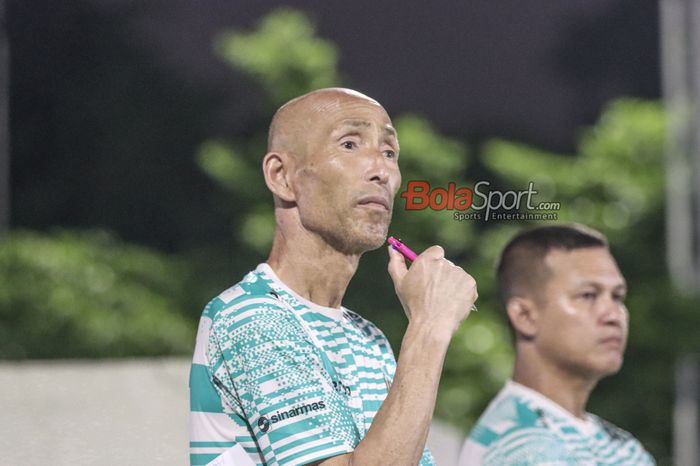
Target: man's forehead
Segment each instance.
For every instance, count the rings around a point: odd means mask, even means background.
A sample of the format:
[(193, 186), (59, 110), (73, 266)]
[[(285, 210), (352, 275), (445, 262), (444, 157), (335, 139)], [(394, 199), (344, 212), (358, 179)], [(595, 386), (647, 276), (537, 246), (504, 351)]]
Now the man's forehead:
[(280, 107), (276, 113), (278, 117), (289, 116), (295, 118), (303, 117), (304, 114), (311, 118), (314, 114), (319, 115), (328, 113), (350, 104), (358, 104), (380, 109), (384, 110), (382, 106), (375, 100), (354, 90), (342, 88), (327, 88), (310, 92), (289, 101)]
[[(340, 131), (347, 127), (352, 128), (370, 128), (374, 126), (374, 124), (371, 120), (362, 118), (341, 118), (334, 126), (333, 132)], [(396, 136), (396, 131), (389, 121), (380, 124), (380, 129), (385, 133), (389, 135)]]
[(615, 260), (606, 247), (592, 247), (590, 248), (580, 248), (571, 250), (555, 249), (548, 252), (545, 258), (545, 264), (554, 278), (558, 277), (569, 282), (583, 283), (587, 282), (624, 283), (624, 279)]
[(320, 135), (327, 135), (333, 131), (341, 120), (365, 120), (386, 127), (385, 131), (395, 136), (396, 132), (391, 125), (391, 120), (384, 108), (375, 100), (356, 91), (342, 88), (328, 88), (311, 92), (291, 100), (281, 107), (276, 113), (271, 123), (268, 138), (268, 150), (290, 150), (300, 152), (304, 150), (296, 148), (295, 144), (304, 141), (308, 141), (312, 134)]

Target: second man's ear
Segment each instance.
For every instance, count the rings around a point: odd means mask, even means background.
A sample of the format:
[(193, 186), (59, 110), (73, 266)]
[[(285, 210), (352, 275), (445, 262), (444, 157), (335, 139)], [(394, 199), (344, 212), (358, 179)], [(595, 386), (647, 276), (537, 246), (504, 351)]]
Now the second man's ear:
[(264, 156), (262, 164), (263, 173), (267, 187), (275, 196), (283, 201), (290, 202), (296, 201), (295, 194), (291, 185), (291, 178), (294, 162), (290, 156), (283, 152), (269, 152)]
[(533, 339), (537, 334), (539, 313), (532, 299), (521, 297), (511, 297), (506, 306), (508, 317), (517, 335), (529, 339)]

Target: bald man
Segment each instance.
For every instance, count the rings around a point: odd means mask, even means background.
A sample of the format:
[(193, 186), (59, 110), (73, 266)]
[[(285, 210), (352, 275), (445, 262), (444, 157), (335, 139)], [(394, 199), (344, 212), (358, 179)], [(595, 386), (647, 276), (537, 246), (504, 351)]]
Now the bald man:
[(409, 321), (397, 364), (384, 334), (370, 322), (342, 306), (342, 298), (364, 252), (380, 247), (386, 240), (395, 195), (401, 184), (398, 137), (386, 111), (375, 100), (354, 91), (334, 88), (316, 91), (292, 100), (277, 110), (269, 129), (268, 150), (262, 161), (263, 174), (274, 201), (276, 228), (269, 258), (206, 306), (200, 322), (190, 380), (191, 406), (191, 464), (242, 465), (433, 465), (433, 459), (425, 447), (444, 358), (450, 340), (477, 297), (474, 279), (445, 259), (442, 249), (434, 246), (421, 253), (408, 270), (402, 255), (388, 247), (388, 271)]

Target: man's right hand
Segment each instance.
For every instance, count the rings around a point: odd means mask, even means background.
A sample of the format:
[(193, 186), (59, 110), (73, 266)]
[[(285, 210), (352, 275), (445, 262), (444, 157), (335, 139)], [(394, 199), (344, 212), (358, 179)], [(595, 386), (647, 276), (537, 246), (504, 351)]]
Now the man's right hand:
[(396, 370), (387, 396), (376, 415), (367, 433), (351, 453), (326, 460), (320, 465), (381, 465), (394, 464), (415, 466), (421, 462), (435, 406), (436, 397), (445, 356), (454, 333), (462, 321), (466, 319), (477, 296), (475, 280), (462, 269), (444, 258), (444, 251), (438, 246), (433, 246), (418, 256), (409, 269), (400, 253), (389, 247), (390, 259), (388, 269), (394, 283), (397, 294), (409, 318), (409, 324), (403, 338)]
[(475, 280), (460, 267), (456, 266), (444, 257), (444, 250), (439, 246), (432, 246), (419, 255), (409, 269), (401, 253), (388, 246), (390, 258), (388, 268), (398, 297), (401, 302), (411, 324), (430, 327), (438, 331), (446, 331), (445, 336), (450, 339), (459, 326), (468, 316), (472, 306), (478, 297)]

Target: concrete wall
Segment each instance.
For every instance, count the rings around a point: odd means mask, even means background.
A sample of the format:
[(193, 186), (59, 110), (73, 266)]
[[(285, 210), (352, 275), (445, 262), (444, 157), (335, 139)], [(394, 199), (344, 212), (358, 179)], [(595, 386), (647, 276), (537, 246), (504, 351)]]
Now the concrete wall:
[[(188, 405), (187, 382), (190, 361), (183, 359), (140, 359), (112, 361), (48, 361), (13, 363), (0, 363), (0, 465), (24, 465), (61, 466), (88, 465), (187, 465), (188, 451)], [(438, 422), (433, 425), (428, 443), (440, 466), (455, 465), (462, 438), (461, 434), (448, 426)]]

